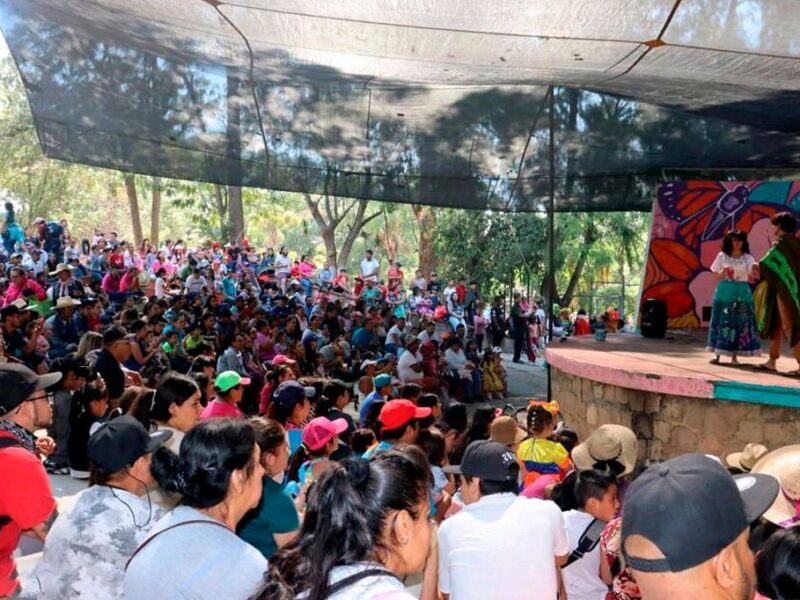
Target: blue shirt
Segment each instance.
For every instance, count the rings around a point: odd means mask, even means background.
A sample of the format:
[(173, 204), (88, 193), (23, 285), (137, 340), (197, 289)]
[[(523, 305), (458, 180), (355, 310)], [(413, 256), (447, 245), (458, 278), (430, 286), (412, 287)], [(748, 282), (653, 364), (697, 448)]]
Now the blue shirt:
[(361, 457), (365, 459), (369, 459), (379, 455), (393, 448), (394, 444), (390, 442), (386, 441), (382, 441), (366, 451)]
[(359, 423), (361, 428), (365, 427), (365, 420), (367, 416), (370, 406), (373, 402), (377, 400), (381, 401), (383, 398), (377, 390), (372, 390), (374, 391), (367, 395), (361, 405), (359, 412)]
[(355, 332), (352, 337), (352, 341), (354, 346), (361, 349), (366, 349), (372, 346), (376, 337), (374, 331), (367, 330), (366, 328), (362, 327)]

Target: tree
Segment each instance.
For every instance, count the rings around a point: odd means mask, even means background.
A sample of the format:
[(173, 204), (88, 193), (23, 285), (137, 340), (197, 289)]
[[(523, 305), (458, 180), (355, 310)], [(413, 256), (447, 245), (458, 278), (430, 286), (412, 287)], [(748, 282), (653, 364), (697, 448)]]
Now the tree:
[(132, 225), (135, 246), (139, 247), (143, 240), (143, 234), (140, 214), (139, 209), (138, 197), (134, 175), (130, 173), (125, 173), (123, 177), (128, 200)]
[(151, 209), (150, 242), (158, 247), (160, 234), (161, 210), (161, 182), (159, 178), (153, 176), (151, 195), (152, 193)]
[(411, 205), (411, 209), (415, 217), (419, 234), (418, 241), (418, 254), (419, 268), (425, 277), (429, 277), (430, 273), (435, 271), (437, 262), (436, 255), (434, 251), (434, 232), (436, 228), (436, 213), (433, 207), (421, 205)]

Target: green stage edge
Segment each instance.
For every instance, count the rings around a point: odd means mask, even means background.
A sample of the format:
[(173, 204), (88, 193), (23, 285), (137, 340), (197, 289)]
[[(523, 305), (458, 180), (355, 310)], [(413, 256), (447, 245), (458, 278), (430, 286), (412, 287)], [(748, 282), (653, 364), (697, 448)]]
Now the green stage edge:
[(794, 388), (778, 386), (769, 386), (727, 381), (715, 381), (714, 386), (714, 398), (724, 400), (763, 404), (794, 408), (800, 408), (800, 388)]

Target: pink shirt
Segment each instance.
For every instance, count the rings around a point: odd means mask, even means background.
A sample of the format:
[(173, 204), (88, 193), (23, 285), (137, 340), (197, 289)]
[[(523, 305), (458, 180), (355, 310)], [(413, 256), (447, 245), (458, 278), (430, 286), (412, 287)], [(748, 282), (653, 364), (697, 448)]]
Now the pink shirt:
[(215, 399), (210, 401), (201, 413), (200, 419), (203, 420), (214, 418), (233, 417), (241, 417), (242, 413), (236, 406)]
[(486, 329), (486, 324), (487, 324), (486, 320), (483, 316), (479, 315), (475, 315), (473, 318), (474, 331), (475, 335), (485, 335)]

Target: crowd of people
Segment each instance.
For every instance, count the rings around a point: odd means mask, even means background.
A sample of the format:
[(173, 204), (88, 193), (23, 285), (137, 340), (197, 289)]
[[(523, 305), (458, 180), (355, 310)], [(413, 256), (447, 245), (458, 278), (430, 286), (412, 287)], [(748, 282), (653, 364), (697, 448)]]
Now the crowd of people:
[[(7, 223), (3, 244), (14, 234), (8, 258), (9, 282), (0, 282), (3, 350), (0, 369), (0, 597), (51, 598), (407, 599), (409, 577), (420, 575), (422, 599), (545, 598), (607, 600), (646, 598), (753, 598), (755, 588), (767, 599), (792, 598), (800, 579), (800, 446), (768, 451), (754, 446), (722, 459), (690, 454), (660, 463), (640, 462), (636, 435), (623, 425), (602, 425), (583, 441), (565, 425), (557, 402), (530, 401), (523, 423), (482, 401), (503, 399), (507, 387), (500, 349), (507, 334), (514, 339), (515, 360), (541, 344), (544, 311), (517, 294), (507, 312), (501, 297), (485, 307), (478, 282), (439, 281), (435, 273), (407, 281), (400, 264), (390, 264), (383, 278), (380, 261), (368, 250), (353, 281), (345, 269), (317, 268), (306, 255), (292, 262), (285, 247), (259, 254), (247, 244), (187, 249), (182, 242), (132, 248), (109, 233), (80, 245), (70, 239), (68, 225), (37, 220), (32, 235), (20, 237)], [(43, 541), (43, 553), (33, 569), (19, 577), (13, 555), (23, 533)], [(59, 509), (46, 472), (87, 480), (87, 487)]]

